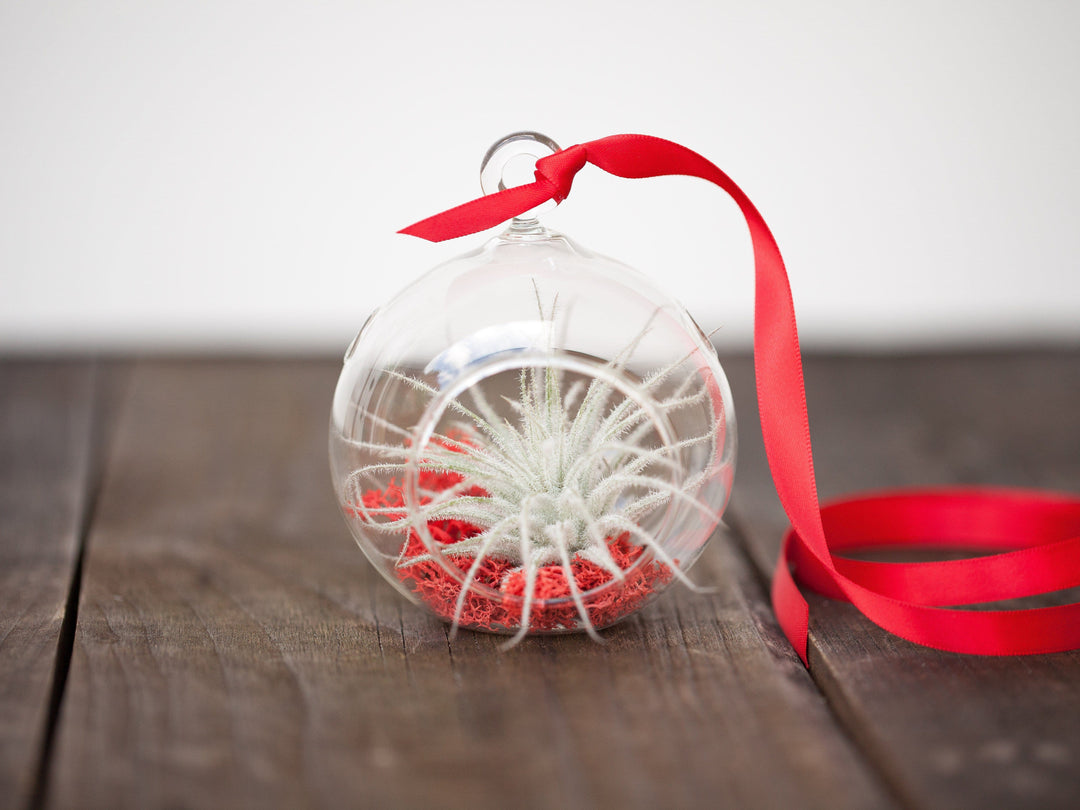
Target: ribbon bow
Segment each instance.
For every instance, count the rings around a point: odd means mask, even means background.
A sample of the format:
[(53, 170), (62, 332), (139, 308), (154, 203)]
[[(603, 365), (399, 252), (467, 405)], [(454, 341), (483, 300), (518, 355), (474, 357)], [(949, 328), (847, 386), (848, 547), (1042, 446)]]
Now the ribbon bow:
[[(850, 601), (874, 623), (910, 641), (943, 650), (965, 653), (1012, 655), (1057, 652), (1080, 647), (1080, 603), (1023, 610), (969, 610), (953, 607), (1031, 596), (1080, 585), (1080, 498), (1020, 489), (952, 488), (895, 492), (845, 499), (820, 506), (816, 488), (800, 349), (788, 277), (780, 251), (763, 218), (746, 195), (725, 173), (699, 154), (676, 143), (647, 135), (615, 135), (568, 148), (537, 161), (535, 182), (476, 199), (403, 229), (402, 233), (440, 241), (485, 230), (554, 198), (559, 203), (568, 196), (574, 176), (588, 163), (625, 179), (687, 174), (714, 183), (734, 198), (747, 222), (753, 244), (756, 276), (754, 337), (756, 386), (765, 448), (778, 495), (790, 522), (772, 583), (772, 602), (783, 630), (805, 664), (807, 660), (809, 610), (795, 580), (829, 597)], [(833, 553), (878, 545), (996, 549), (994, 555), (943, 562), (885, 563), (854, 560)]]

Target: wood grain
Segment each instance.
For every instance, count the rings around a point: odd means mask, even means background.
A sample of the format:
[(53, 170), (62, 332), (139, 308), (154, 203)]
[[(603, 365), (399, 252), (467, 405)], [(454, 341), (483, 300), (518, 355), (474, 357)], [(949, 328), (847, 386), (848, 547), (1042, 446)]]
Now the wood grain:
[(49, 721), (58, 648), (67, 599), (75, 572), (90, 482), (93, 432), (94, 368), (91, 362), (51, 363), (9, 360), (0, 364), (0, 794), (7, 806), (24, 807), (32, 800)]
[(147, 362), (136, 367), (108, 462), (88, 548), (71, 670), (59, 729), (48, 800), (53, 807), (705, 807), (890, 807), (895, 801), (837, 725), (823, 697), (778, 633), (756, 573), (728, 534), (717, 538), (694, 572), (715, 594), (674, 590), (638, 616), (606, 632), (603, 646), (582, 637), (535, 638), (501, 654), (501, 638), (465, 632), (451, 643), (444, 625), (403, 600), (369, 566), (350, 539), (332, 497), (326, 458), (326, 428), (336, 364), (307, 362)]
[[(923, 808), (1074, 808), (1080, 803), (1080, 653), (1020, 658), (994, 658), (954, 655), (909, 644), (869, 624), (850, 606), (811, 596), (811, 672), (851, 734), (906, 805)], [(806, 384), (819, 485), (823, 498), (869, 488), (927, 484), (992, 484), (1080, 491), (1080, 423), (1075, 414), (1080, 397), (1080, 354), (1034, 352), (935, 358), (811, 359), (806, 366)], [(750, 366), (734, 362), (730, 368), (744, 438), (732, 511), (749, 542), (749, 551), (763, 575), (770, 576), (786, 522), (774, 496), (767, 493), (768, 474), (759, 437)]]

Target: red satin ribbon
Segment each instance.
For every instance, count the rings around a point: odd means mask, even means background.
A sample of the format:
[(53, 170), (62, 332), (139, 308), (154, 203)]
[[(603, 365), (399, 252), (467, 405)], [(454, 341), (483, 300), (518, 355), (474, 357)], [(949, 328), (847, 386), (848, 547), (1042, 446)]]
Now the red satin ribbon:
[[(1035, 595), (1080, 585), (1080, 498), (1022, 490), (952, 489), (889, 493), (818, 504), (799, 343), (788, 277), (778, 246), (759, 212), (739, 187), (711, 162), (679, 144), (646, 135), (616, 135), (571, 147), (537, 161), (535, 182), (476, 199), (400, 231), (437, 242), (485, 230), (551, 199), (562, 201), (569, 193), (574, 175), (588, 162), (619, 177), (640, 178), (664, 175), (690, 175), (717, 184), (737, 202), (749, 226), (754, 252), (756, 280), (754, 337), (756, 381), (764, 443), (777, 493), (791, 523), (773, 579), (772, 598), (781, 626), (803, 661), (807, 662), (809, 608), (795, 581), (835, 599), (848, 600), (873, 622), (910, 641), (947, 651), (1010, 655), (1054, 652), (1080, 648), (1080, 603), (1024, 610), (970, 610), (953, 607)], [(877, 546), (947, 547), (974, 550), (1001, 550), (993, 555), (941, 562), (887, 563), (852, 560), (833, 553)]]

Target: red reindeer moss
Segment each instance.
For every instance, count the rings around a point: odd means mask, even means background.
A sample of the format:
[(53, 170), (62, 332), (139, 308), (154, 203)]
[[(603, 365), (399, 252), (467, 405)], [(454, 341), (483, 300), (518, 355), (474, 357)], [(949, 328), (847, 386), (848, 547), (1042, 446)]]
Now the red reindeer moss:
[[(627, 573), (617, 583), (609, 570), (577, 554), (571, 561), (570, 573), (584, 602), (589, 622), (596, 628), (606, 627), (639, 608), (674, 575), (668, 566), (654, 560), (634, 567), (645, 550), (625, 534), (608, 540), (608, 549), (617, 566)], [(480, 630), (507, 631), (519, 630), (527, 580), (525, 569), (509, 560), (490, 557), (482, 560), (455, 622), (461, 626)], [(397, 577), (440, 617), (454, 622), (463, 585), (435, 559), (417, 559), (431, 554), (415, 530), (410, 530), (396, 569)], [(533, 587), (533, 601), (527, 621), (530, 631), (545, 632), (579, 629), (583, 624), (563, 565), (553, 563), (538, 568)], [(463, 520), (432, 520), (427, 527), (446, 560), (466, 576), (476, 561), (470, 554), (454, 554), (453, 545), (481, 533), (481, 529)], [(402, 513), (382, 513), (391, 519), (403, 518), (405, 503), (400, 483), (393, 479), (384, 490), (374, 489), (363, 492), (362, 501), (365, 509), (402, 509)], [(462, 483), (458, 474), (422, 471), (418, 483), (421, 490), (442, 491)], [(462, 493), (482, 497), (487, 493), (475, 486)], [(501, 599), (474, 586), (485, 586), (501, 594)], [(363, 509), (348, 507), (349, 513), (362, 518)]]

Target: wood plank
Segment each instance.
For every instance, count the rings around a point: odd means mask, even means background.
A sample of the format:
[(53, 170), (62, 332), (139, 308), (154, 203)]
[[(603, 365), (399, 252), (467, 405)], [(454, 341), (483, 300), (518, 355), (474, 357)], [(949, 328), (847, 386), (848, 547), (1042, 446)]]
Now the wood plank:
[(66, 604), (76, 565), (89, 486), (93, 433), (94, 367), (90, 361), (60, 363), (24, 361), (0, 362), (0, 793), (9, 807), (26, 807), (32, 799), (50, 717), (54, 672)]
[[(811, 596), (811, 672), (856, 739), (907, 805), (930, 808), (1076, 807), (1080, 802), (1080, 653), (1018, 658), (989, 658), (942, 653), (902, 641), (867, 622), (850, 606)], [(869, 488), (927, 484), (986, 484), (1041, 487), (1080, 492), (1080, 425), (1075, 406), (1080, 400), (1080, 353), (1033, 352), (960, 357), (809, 359), (806, 365), (808, 400), (819, 484), (823, 498)], [(774, 495), (763, 496), (768, 475), (756, 420), (751, 368), (745, 363), (731, 367), (743, 440), (733, 511), (760, 569), (770, 575), (786, 523)]]
[(827, 705), (777, 631), (756, 575), (728, 536), (715, 541), (696, 570), (700, 580), (718, 589), (708, 596), (677, 589), (638, 616), (606, 632), (603, 646), (582, 637), (532, 638), (505, 654), (496, 650), (502, 638), (465, 632), (450, 643), (446, 626), (404, 601), (371, 569), (350, 539), (332, 497), (326, 459), (326, 427), (337, 366), (330, 363), (154, 363), (137, 367), (110, 458), (89, 545), (71, 673), (56, 748), (49, 804), (58, 807), (384, 806), (557, 807), (889, 807), (895, 804), (833, 721)]

